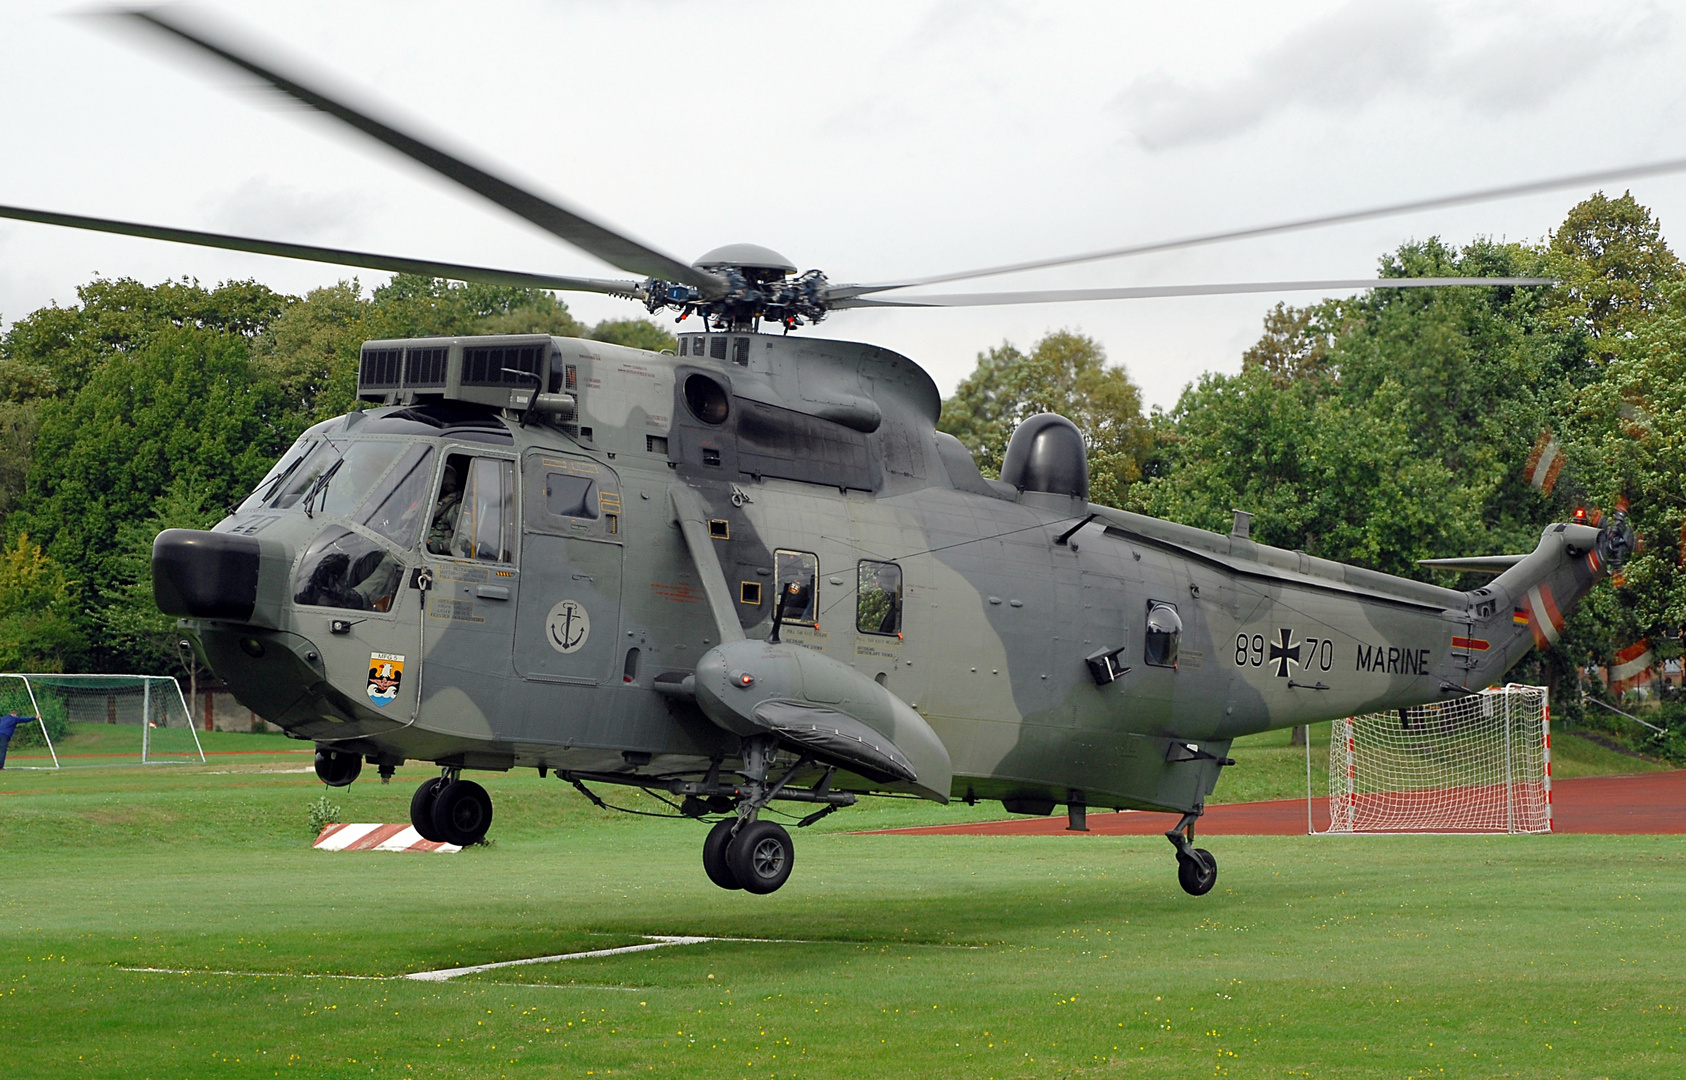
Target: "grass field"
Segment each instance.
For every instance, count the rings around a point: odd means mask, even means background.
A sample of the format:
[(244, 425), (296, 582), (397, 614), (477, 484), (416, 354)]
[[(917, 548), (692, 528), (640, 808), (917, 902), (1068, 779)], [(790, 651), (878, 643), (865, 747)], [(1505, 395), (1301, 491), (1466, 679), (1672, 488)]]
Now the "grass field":
[[(0, 1066), (5, 1076), (664, 1077), (1426, 1076), (1651, 1077), (1685, 1075), (1686, 852), (1679, 837), (1212, 838), (1223, 872), (1212, 895), (1190, 899), (1176, 887), (1170, 848), (1161, 838), (860, 836), (851, 830), (1000, 816), (999, 809), (879, 803), (844, 812), (800, 833), (793, 881), (771, 898), (720, 892), (700, 872), (702, 826), (597, 812), (565, 784), (528, 775), (484, 778), (498, 803), (491, 844), (448, 857), (309, 851), (306, 807), (323, 792), (294, 743), (260, 736), (222, 736), (209, 765), (0, 773)], [(651, 934), (754, 938), (499, 970), (439, 984), (384, 978), (414, 971), (632, 944)], [(1244, 745), (1226, 785), (1288, 798), (1304, 791), (1304, 755), (1279, 732)], [(384, 786), (371, 776), (331, 795), (349, 821), (402, 821), (421, 767)], [(1564, 751), (1557, 760), (1593, 771), (1638, 763)]]

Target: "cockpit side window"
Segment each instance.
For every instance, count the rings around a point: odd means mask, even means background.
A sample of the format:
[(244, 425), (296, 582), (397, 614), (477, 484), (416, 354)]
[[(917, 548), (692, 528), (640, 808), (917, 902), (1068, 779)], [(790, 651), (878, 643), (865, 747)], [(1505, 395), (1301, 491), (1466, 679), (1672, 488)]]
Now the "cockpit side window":
[(903, 605), (902, 572), (896, 563), (861, 560), (858, 565), (857, 608), (857, 630), (862, 633), (900, 636)]
[(456, 454), (447, 456), (426, 546), (430, 553), (491, 562), (512, 562), (515, 537), (515, 502), (513, 462), (503, 459)]

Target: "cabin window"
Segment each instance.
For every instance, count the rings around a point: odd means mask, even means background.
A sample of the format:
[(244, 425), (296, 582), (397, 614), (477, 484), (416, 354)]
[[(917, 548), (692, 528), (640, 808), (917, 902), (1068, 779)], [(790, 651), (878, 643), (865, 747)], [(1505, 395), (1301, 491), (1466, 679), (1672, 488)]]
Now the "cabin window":
[(366, 611), (385, 612), (391, 610), (402, 578), (403, 565), (376, 542), (342, 526), (332, 526), (322, 532), (306, 551), (295, 577), (294, 603)]
[(447, 457), (428, 537), (429, 553), (493, 562), (513, 562), (515, 498), (512, 461), (455, 454)]
[(1182, 623), (1174, 605), (1160, 601), (1149, 601), (1144, 651), (1144, 661), (1149, 665), (1176, 668)]
[(862, 633), (900, 636), (903, 606), (902, 575), (900, 567), (896, 563), (861, 560), (858, 565), (857, 606), (857, 630)]
[[(814, 624), (817, 620), (817, 593), (818, 563), (817, 556), (811, 553), (777, 549), (775, 556), (778, 596), (777, 601), (781, 606), (785, 620)], [(798, 588), (793, 592), (790, 588), (793, 584)], [(786, 597), (797, 597), (793, 601)]]
[(412, 443), (397, 464), (365, 501), (353, 519), (386, 537), (405, 549), (413, 547), (426, 508), (427, 496), (433, 468), (433, 448), (428, 444)]
[(549, 514), (556, 516), (596, 519), (599, 515), (599, 501), (596, 482), (594, 478), (555, 472), (548, 472), (545, 479), (546, 509)]

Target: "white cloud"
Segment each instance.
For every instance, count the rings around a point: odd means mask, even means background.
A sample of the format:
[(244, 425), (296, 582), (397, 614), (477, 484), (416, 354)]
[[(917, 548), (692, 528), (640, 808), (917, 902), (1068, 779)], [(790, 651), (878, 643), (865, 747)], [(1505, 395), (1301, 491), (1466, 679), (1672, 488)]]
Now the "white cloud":
[(258, 175), (248, 178), (226, 193), (209, 211), (212, 227), (236, 234), (296, 242), (340, 240), (356, 234), (358, 225), (371, 213), (370, 199), (366, 195), (334, 190), (307, 190)]
[(1257, 127), (1276, 114), (1295, 109), (1332, 113), (1356, 111), (1389, 96), (1416, 96), (1426, 108), (1449, 103), (1475, 115), (1497, 115), (1538, 109), (1607, 63), (1659, 45), (1668, 36), (1669, 18), (1656, 10), (1640, 9), (1613, 21), (1605, 8), (1597, 22), (1527, 6), (1456, 10), (1426, 3), (1380, 5), (1358, 0), (1326, 18), (1294, 32), (1258, 54), (1243, 74), (1220, 83), (1196, 86), (1157, 72), (1136, 79), (1113, 100), (1113, 107), (1139, 141), (1150, 151), (1219, 141)]

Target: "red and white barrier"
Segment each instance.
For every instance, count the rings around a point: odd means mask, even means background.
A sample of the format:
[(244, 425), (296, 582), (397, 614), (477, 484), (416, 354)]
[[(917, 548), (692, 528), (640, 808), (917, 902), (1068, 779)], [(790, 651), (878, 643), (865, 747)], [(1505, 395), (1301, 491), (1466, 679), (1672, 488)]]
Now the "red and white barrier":
[(413, 826), (406, 824), (352, 823), (326, 825), (312, 846), (316, 849), (328, 851), (367, 851), (456, 853), (462, 849), (456, 845), (430, 841), (420, 836)]

